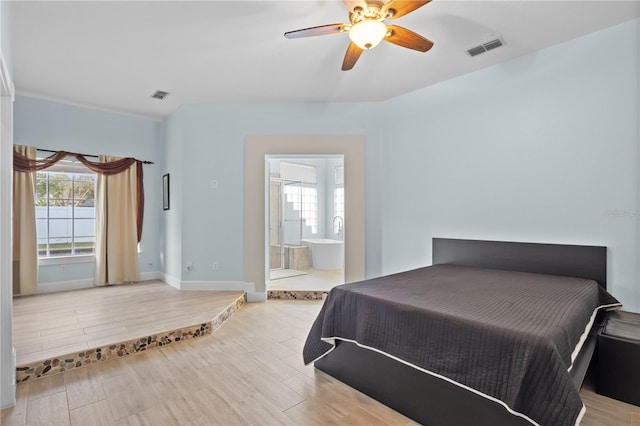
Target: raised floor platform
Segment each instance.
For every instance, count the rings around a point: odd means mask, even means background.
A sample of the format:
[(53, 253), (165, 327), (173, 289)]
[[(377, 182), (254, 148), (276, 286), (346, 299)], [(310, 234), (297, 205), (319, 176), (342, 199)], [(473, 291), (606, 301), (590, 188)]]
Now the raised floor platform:
[(14, 342), (17, 358), (17, 383), (106, 360), (208, 334), (218, 327), (234, 312), (247, 302), (245, 292), (223, 291), (180, 291), (160, 281), (153, 281), (134, 284), (93, 288), (89, 289), (14, 298), (13, 319)]

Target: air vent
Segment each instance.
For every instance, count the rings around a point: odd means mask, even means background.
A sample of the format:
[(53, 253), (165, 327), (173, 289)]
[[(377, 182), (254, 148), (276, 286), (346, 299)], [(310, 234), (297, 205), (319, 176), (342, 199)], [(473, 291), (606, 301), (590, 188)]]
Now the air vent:
[(503, 45), (503, 44), (500, 39), (496, 39), (483, 45), (484, 48), (488, 51), (492, 50)]
[(482, 46), (478, 46), (467, 50), (467, 52), (468, 54), (473, 57), (482, 53), (486, 52), (486, 49)]
[(170, 93), (168, 92), (157, 90), (151, 97), (155, 99), (162, 100), (167, 97)]
[(505, 44), (503, 39), (492, 34), (489, 34), (481, 39), (480, 45), (472, 47), (466, 51), (469, 56), (473, 57), (497, 48), (502, 46)]

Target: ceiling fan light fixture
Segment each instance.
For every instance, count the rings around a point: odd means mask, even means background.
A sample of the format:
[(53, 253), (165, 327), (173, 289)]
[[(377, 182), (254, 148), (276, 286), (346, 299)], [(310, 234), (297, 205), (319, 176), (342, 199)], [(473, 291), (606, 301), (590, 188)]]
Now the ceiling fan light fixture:
[(377, 20), (367, 19), (354, 24), (349, 32), (350, 39), (359, 47), (363, 49), (371, 49), (380, 43), (387, 33), (387, 26), (382, 22)]
[(424, 53), (430, 50), (434, 46), (433, 42), (412, 31), (397, 25), (384, 23), (389, 19), (396, 19), (406, 15), (431, 2), (433, 0), (342, 0), (349, 12), (349, 24), (339, 23), (323, 25), (285, 32), (284, 36), (289, 39), (344, 33), (348, 33), (350, 40), (342, 64), (342, 71), (351, 70), (363, 52), (378, 45), (382, 40), (401, 47)]

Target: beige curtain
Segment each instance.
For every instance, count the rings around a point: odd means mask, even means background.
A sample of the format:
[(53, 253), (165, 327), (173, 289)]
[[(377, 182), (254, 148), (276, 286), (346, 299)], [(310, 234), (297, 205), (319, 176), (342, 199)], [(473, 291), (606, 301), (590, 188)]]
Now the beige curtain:
[[(140, 281), (137, 247), (137, 191), (137, 166), (134, 162), (126, 171), (112, 175), (105, 175), (99, 174), (97, 178), (96, 205), (96, 286)], [(117, 161), (119, 157), (105, 156), (100, 156), (99, 163)]]
[[(14, 170), (13, 175), (13, 212), (12, 224), (13, 228), (12, 241), (13, 283), (13, 295), (27, 295), (36, 293), (38, 272), (37, 255), (37, 243), (35, 213), (35, 172), (18, 172)], [(30, 159), (36, 159), (36, 148), (14, 144), (14, 151)]]

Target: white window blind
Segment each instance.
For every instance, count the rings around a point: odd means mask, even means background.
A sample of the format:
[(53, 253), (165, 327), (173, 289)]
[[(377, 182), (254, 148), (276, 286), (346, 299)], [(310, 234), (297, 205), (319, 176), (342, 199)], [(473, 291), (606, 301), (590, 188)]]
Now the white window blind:
[(315, 184), (317, 183), (317, 170), (315, 166), (282, 161), (280, 164), (280, 177), (286, 180), (299, 181), (304, 183)]

